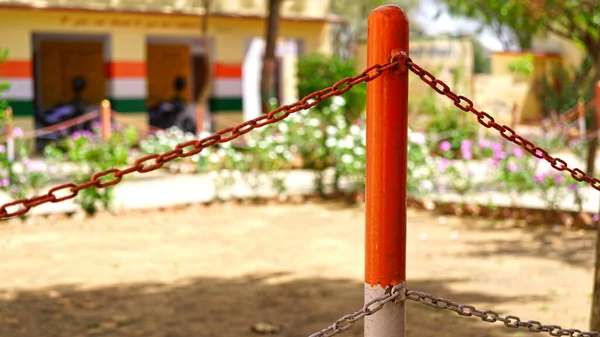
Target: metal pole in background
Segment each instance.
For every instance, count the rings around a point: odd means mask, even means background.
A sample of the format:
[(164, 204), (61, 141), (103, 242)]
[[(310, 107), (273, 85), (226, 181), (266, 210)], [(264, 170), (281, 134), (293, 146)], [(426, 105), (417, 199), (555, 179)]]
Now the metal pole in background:
[[(406, 282), (406, 206), (408, 103), (408, 71), (404, 66), (398, 69), (384, 72), (381, 76), (367, 84), (366, 211), (366, 228), (365, 303), (382, 295), (392, 287)], [(404, 52), (408, 54), (409, 34), (409, 24), (405, 13), (400, 7), (393, 5), (385, 5), (377, 8), (370, 13), (368, 24), (367, 62), (369, 67), (376, 64), (384, 64), (389, 61), (393, 53)], [(405, 315), (404, 302), (399, 305), (386, 305), (376, 314), (365, 318), (365, 337), (404, 337)]]
[(8, 106), (5, 111), (6, 117), (7, 149), (6, 147), (7, 155), (7, 160), (12, 163), (15, 159), (15, 152), (13, 132), (13, 112), (12, 107)]
[(580, 139), (582, 143), (583, 145), (587, 139), (587, 134), (585, 116), (585, 105), (583, 99), (580, 98), (578, 101), (578, 124), (580, 131)]
[(101, 133), (102, 139), (106, 141), (110, 139), (111, 127), (111, 105), (109, 100), (105, 99), (101, 102), (100, 114), (101, 128)]

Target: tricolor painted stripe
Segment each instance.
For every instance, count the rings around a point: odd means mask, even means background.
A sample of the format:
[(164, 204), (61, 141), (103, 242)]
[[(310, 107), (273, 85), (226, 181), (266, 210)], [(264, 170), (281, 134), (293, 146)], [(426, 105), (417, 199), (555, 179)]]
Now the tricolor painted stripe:
[(242, 79), (222, 78), (216, 78), (214, 84), (213, 89), (212, 96), (216, 98), (238, 98), (242, 97)]
[(106, 62), (105, 67), (105, 73), (107, 79), (121, 78), (147, 78), (147, 67), (145, 61), (112, 61), (110, 62)]
[(243, 103), (242, 64), (236, 64), (216, 63), (215, 66), (214, 82), (212, 96), (210, 100), (210, 108), (212, 112), (229, 111), (241, 111), (243, 107)]
[(234, 78), (241, 79), (242, 77), (242, 65), (240, 64), (234, 64), (216, 63), (215, 66), (215, 78)]
[(115, 98), (135, 98), (139, 99), (147, 96), (147, 82), (145, 78), (119, 78), (117, 79), (113, 79), (107, 80), (106, 85), (106, 92), (111, 93), (111, 96)]
[(33, 78), (33, 66), (31, 60), (6, 60), (0, 64), (0, 77), (5, 78)]
[(33, 99), (34, 95), (33, 80), (26, 78), (0, 78), (0, 83), (9, 83), (9, 89), (0, 93), (0, 98), (6, 99), (29, 100)]

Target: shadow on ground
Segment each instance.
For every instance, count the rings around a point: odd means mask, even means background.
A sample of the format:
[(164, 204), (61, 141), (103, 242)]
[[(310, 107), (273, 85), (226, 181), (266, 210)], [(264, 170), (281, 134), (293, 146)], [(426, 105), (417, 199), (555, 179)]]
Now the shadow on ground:
[[(250, 327), (256, 323), (265, 322), (282, 328), (272, 336), (298, 337), (309, 335), (331, 324), (340, 316), (353, 312), (362, 306), (363, 285), (359, 282), (346, 280), (311, 279), (274, 282), (280, 275), (268, 275), (230, 279), (197, 278), (176, 284), (140, 284), (109, 287), (91, 290), (79, 290), (73, 286), (58, 286), (40, 291), (24, 291), (11, 296), (4, 294), (0, 303), (0, 337), (16, 337), (143, 336), (147, 337), (258, 336)], [(439, 310), (409, 301), (407, 311), (408, 335), (424, 337), (433, 336), (503, 336), (516, 332), (500, 324), (490, 324), (471, 317), (461, 317), (451, 312)], [(410, 281), (409, 288), (428, 292), (460, 302), (483, 302), (491, 304), (511, 301), (517, 305), (519, 300), (510, 296), (493, 296), (475, 293), (455, 293), (447, 288), (448, 282), (460, 282), (460, 280)], [(363, 336), (363, 326), (361, 321), (342, 336)]]
[[(586, 231), (582, 233), (578, 233), (573, 231), (555, 232), (550, 228), (537, 226), (535, 227), (530, 227), (510, 229), (509, 231), (516, 235), (508, 235), (504, 238), (488, 239), (484, 244), (479, 240), (464, 241), (477, 248), (467, 255), (474, 255), (482, 258), (504, 256), (521, 258), (526, 257), (539, 258), (562, 262), (573, 266), (585, 268), (592, 268), (594, 263), (595, 239), (595, 231)], [(505, 229), (489, 229), (482, 229), (485, 231), (505, 231)], [(463, 256), (462, 252), (456, 256)]]

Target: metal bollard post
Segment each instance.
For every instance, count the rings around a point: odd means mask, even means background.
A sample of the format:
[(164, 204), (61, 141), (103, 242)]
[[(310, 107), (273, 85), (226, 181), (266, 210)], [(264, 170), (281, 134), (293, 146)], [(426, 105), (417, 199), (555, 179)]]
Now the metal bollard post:
[(585, 116), (585, 105), (583, 99), (580, 98), (578, 101), (578, 121), (580, 132), (580, 139), (582, 143), (583, 145), (587, 139), (587, 134)]
[[(406, 282), (406, 205), (408, 105), (408, 72), (405, 66), (395, 70), (384, 72), (381, 76), (367, 84), (367, 111), (366, 228), (365, 303), (383, 295), (392, 287)], [(393, 5), (385, 5), (377, 8), (370, 13), (368, 24), (367, 64), (371, 66), (388, 62), (392, 54), (402, 52), (408, 54), (409, 42), (409, 24), (405, 13), (400, 7)], [(369, 337), (403, 337), (405, 328), (405, 313), (404, 302), (397, 305), (386, 305), (374, 315), (366, 317), (364, 336)]]
[(100, 116), (101, 124), (101, 131), (102, 139), (106, 141), (110, 139), (111, 127), (111, 105), (109, 100), (106, 99), (101, 102)]
[(13, 112), (12, 107), (8, 106), (5, 111), (6, 115), (6, 119), (7, 147), (6, 149), (7, 153), (7, 158), (9, 162), (14, 162), (15, 158), (15, 152), (13, 132), (14, 132), (13, 125)]

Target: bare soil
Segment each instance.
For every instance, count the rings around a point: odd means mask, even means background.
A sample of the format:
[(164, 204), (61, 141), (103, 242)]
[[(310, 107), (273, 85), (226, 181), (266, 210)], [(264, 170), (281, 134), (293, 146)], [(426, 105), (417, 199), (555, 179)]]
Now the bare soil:
[[(120, 215), (101, 214), (93, 219), (39, 220), (26, 224), (11, 222), (0, 227), (0, 337), (67, 337), (90, 336), (200, 337), (259, 336), (251, 327), (262, 322), (276, 327), (273, 337), (304, 337), (329, 325), (341, 316), (358, 310), (363, 303), (364, 214), (362, 209), (333, 203), (288, 206), (194, 206), (184, 210), (143, 212)], [(546, 227), (510, 227), (507, 222), (496, 223), (438, 216), (412, 210), (409, 215), (408, 249), (408, 285), (410, 289), (428, 292), (438, 296), (530, 320), (584, 330), (588, 328), (591, 301), (594, 232), (588, 231), (554, 231)], [(407, 312), (407, 335), (412, 336), (499, 336), (529, 333), (440, 310), (409, 301)], [(362, 322), (342, 335), (362, 336)]]

